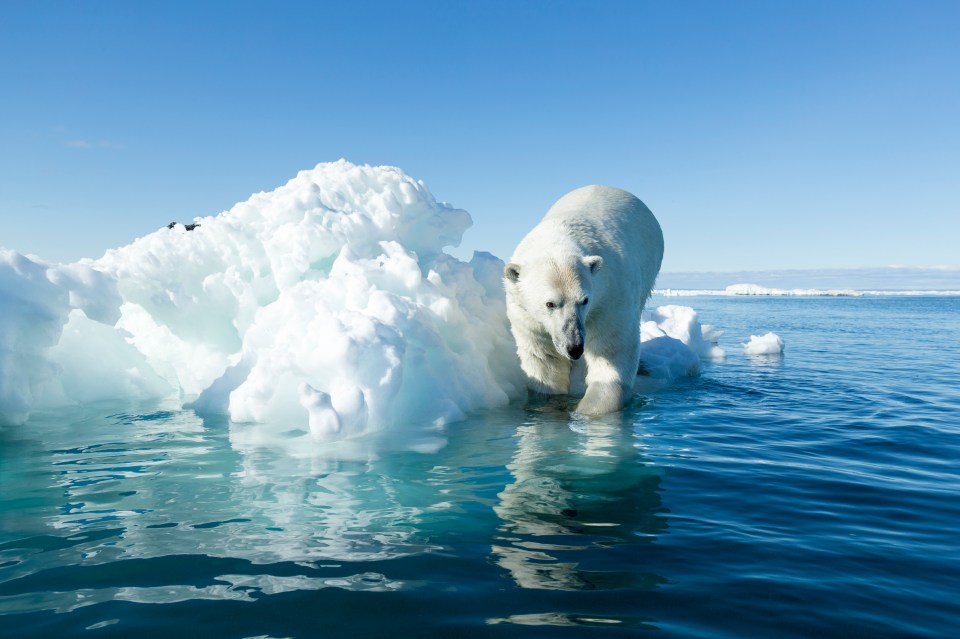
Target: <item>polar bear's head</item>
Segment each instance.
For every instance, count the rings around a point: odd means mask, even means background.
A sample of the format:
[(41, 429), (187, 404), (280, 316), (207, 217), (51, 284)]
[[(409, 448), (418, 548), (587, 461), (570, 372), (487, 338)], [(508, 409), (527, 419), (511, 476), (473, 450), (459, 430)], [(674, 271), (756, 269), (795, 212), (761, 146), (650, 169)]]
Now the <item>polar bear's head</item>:
[(573, 257), (566, 259), (551, 259), (544, 262), (524, 264), (510, 263), (505, 266), (504, 273), (509, 303), (517, 304), (549, 335), (557, 352), (568, 359), (577, 360), (582, 356), (586, 339), (585, 322), (592, 305), (591, 294), (593, 290), (592, 277), (602, 264), (602, 257), (594, 255)]

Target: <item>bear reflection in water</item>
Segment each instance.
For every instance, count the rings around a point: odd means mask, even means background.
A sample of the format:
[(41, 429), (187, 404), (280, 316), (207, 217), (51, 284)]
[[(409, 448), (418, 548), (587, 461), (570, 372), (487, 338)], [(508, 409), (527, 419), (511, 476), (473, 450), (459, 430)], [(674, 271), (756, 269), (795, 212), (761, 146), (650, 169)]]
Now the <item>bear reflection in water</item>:
[[(555, 420), (531, 419), (517, 428), (518, 448), (508, 468), (514, 480), (504, 488), (494, 509), (502, 521), (492, 550), (494, 563), (507, 570), (519, 587), (560, 590), (579, 590), (656, 587), (665, 580), (642, 569), (643, 554), (635, 546), (649, 544), (668, 527), (660, 497), (660, 476), (654, 467), (643, 463), (631, 425), (623, 423), (622, 414), (604, 418), (572, 419), (568, 428), (559, 427)], [(533, 411), (556, 412), (549, 402)]]

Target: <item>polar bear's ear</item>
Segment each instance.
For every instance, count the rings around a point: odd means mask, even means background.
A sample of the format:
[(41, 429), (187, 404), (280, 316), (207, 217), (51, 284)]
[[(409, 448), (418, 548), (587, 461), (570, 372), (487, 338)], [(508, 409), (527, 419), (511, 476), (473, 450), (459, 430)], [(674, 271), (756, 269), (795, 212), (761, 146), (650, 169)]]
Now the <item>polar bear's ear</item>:
[(595, 273), (601, 266), (603, 261), (601, 256), (597, 255), (587, 256), (582, 259), (582, 263), (590, 269), (591, 273)]
[(520, 266), (514, 263), (508, 263), (504, 268), (504, 274), (506, 278), (513, 282), (517, 282), (519, 278), (520, 272)]

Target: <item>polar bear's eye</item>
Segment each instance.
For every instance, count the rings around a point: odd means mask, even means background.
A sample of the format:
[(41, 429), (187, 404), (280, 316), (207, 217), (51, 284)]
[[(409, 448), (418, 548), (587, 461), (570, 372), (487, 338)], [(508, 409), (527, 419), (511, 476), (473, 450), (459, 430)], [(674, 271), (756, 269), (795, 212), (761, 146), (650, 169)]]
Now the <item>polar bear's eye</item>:
[(579, 303), (582, 305), (587, 305), (589, 301), (589, 299), (588, 297), (584, 297), (582, 301)]
[(552, 309), (556, 308), (556, 304), (554, 302), (550, 301), (548, 301), (547, 303), (546, 301), (546, 306), (548, 309)]

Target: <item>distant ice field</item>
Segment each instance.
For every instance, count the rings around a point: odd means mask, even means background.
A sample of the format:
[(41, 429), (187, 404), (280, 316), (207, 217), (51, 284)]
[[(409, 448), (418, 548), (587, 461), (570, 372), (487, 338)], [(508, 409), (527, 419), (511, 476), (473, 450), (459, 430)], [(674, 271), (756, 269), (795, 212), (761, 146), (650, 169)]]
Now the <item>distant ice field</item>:
[(746, 283), (730, 285), (720, 289), (659, 288), (654, 291), (656, 295), (667, 297), (737, 296), (817, 297), (859, 297), (863, 296), (882, 297), (927, 297), (931, 296), (942, 297), (960, 296), (960, 289), (933, 290), (889, 289), (856, 289), (846, 288), (842, 289), (828, 288), (786, 288), (770, 287)]

